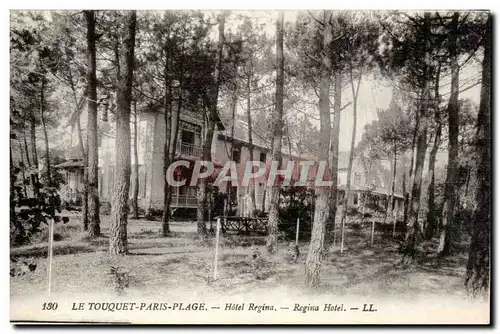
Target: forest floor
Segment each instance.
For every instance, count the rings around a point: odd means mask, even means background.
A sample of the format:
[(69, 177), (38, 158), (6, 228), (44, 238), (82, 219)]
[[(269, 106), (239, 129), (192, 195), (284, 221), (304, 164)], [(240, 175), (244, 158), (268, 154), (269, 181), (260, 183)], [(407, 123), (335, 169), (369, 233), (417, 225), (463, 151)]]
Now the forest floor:
[[(299, 242), (300, 258), (296, 264), (289, 264), (284, 259), (288, 243), (280, 243), (277, 255), (268, 255), (265, 250), (265, 241), (264, 237), (222, 236), (219, 250), (218, 279), (213, 281), (214, 247), (203, 246), (196, 239), (196, 224), (192, 222), (171, 222), (171, 236), (164, 238), (159, 235), (161, 222), (141, 220), (130, 220), (128, 226), (129, 256), (111, 256), (107, 253), (109, 228), (108, 217), (103, 216), (101, 225), (102, 237), (89, 241), (79, 229), (78, 222), (75, 217), (66, 225), (56, 224), (55, 232), (66, 237), (54, 243), (52, 270), (52, 294), (64, 296), (114, 296), (114, 278), (109, 274), (111, 266), (122, 266), (130, 274), (130, 285), (125, 290), (127, 298), (211, 298), (235, 296), (283, 295), (308, 298), (312, 295), (356, 298), (393, 299), (411, 303), (441, 299), (463, 301), (467, 298), (464, 289), (464, 279), (467, 256), (466, 244), (452, 257), (440, 259), (435, 256), (436, 241), (421, 244), (421, 256), (415, 264), (407, 265), (401, 263), (397, 240), (375, 234), (374, 246), (370, 245), (369, 229), (354, 230), (346, 229), (346, 250), (341, 254), (337, 244), (322, 265), (320, 290), (312, 292), (304, 286), (304, 265), (308, 250), (308, 242)], [(36, 270), (25, 275), (10, 277), (11, 299), (20, 301), (37, 296), (47, 296), (47, 242), (11, 249), (11, 255), (19, 259), (32, 258), (37, 262)], [(251, 258), (253, 245), (260, 247), (264, 262), (262, 279), (256, 279), (252, 273)]]

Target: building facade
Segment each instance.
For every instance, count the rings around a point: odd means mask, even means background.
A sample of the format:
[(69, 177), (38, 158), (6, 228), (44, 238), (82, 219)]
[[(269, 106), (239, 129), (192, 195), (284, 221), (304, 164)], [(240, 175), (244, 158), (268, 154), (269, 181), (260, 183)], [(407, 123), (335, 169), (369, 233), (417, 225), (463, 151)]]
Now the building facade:
[[(145, 209), (152, 208), (159, 209), (163, 208), (163, 196), (165, 180), (163, 168), (163, 156), (165, 140), (165, 128), (164, 115), (161, 110), (143, 110), (138, 117), (137, 123), (138, 161), (138, 181), (136, 185), (136, 173), (134, 152), (131, 148), (132, 172), (130, 186), (130, 197), (137, 186), (139, 205)], [(367, 204), (385, 206), (388, 196), (392, 174), (389, 161), (380, 160), (370, 161), (361, 154), (355, 154), (351, 182), (351, 195), (347, 202), (349, 207), (361, 207)], [(212, 162), (219, 168), (232, 159), (236, 164), (240, 182), (247, 162), (250, 158), (250, 148), (247, 125), (243, 118), (236, 118), (231, 133), (219, 118), (212, 143), (211, 154)], [(201, 158), (203, 137), (203, 126), (202, 117), (194, 112), (182, 111), (180, 118), (176, 154), (176, 158), (193, 162)], [(115, 182), (115, 145), (114, 130), (112, 125), (110, 131), (99, 133), (99, 194), (102, 201), (111, 201)], [(68, 182), (61, 191), (66, 198), (72, 198), (83, 189), (83, 169), (81, 160), (72, 159), (57, 167), (65, 169)], [(229, 192), (230, 196), (228, 203), (237, 215), (249, 215), (251, 210), (248, 187), (223, 183), (218, 190), (223, 193)], [(197, 188), (188, 185), (174, 189), (171, 209), (197, 210)], [(269, 167), (271, 160), (271, 152), (269, 142), (264, 136), (253, 131), (253, 158), (264, 163)], [(338, 181), (339, 197), (344, 196), (347, 178), (348, 152), (339, 152), (338, 173)], [(266, 176), (251, 181), (250, 185), (255, 187), (256, 208), (266, 212)], [(397, 171), (395, 191), (396, 210), (402, 207), (402, 167)], [(308, 157), (297, 155), (292, 156), (284, 152), (291, 149), (284, 147), (282, 167), (290, 161), (308, 160)], [(298, 164), (294, 165), (293, 179), (298, 180)], [(134, 123), (130, 126), (133, 134)]]

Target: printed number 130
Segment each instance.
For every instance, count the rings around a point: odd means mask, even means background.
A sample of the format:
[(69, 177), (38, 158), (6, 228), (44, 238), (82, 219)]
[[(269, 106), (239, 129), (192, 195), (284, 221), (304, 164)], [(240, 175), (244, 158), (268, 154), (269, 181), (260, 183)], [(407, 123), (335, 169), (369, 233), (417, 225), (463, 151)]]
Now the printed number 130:
[(43, 303), (42, 308), (42, 310), (57, 310), (58, 306), (58, 303), (54, 302), (55, 303), (50, 302), (48, 303)]

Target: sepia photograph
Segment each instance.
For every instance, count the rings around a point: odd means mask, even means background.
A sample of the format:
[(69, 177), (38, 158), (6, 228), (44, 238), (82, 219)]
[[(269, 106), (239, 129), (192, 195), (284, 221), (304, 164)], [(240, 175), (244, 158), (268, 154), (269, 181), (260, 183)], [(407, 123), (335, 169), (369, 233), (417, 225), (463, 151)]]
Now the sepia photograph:
[(116, 10), (9, 10), (10, 132), (10, 322), (16, 324), (292, 324), (309, 325), (404, 324), (491, 325), (492, 151), (492, 15), (489, 10), (219, 10)]

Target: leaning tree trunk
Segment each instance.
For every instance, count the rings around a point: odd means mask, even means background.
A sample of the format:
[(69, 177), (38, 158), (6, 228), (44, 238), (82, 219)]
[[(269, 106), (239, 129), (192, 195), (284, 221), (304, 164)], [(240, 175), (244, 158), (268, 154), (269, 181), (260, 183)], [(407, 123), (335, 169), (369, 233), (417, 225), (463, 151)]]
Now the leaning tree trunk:
[(95, 12), (91, 10), (85, 12), (87, 23), (87, 55), (88, 67), (87, 72), (88, 92), (88, 110), (87, 133), (87, 152), (88, 166), (87, 170), (88, 186), (88, 237), (94, 237), (100, 235), (99, 197), (98, 188), (98, 137), (97, 114), (97, 90), (96, 67), (96, 47), (95, 24)]
[(116, 133), (116, 175), (112, 209), (112, 214), (110, 220), (110, 254), (127, 254), (128, 250), (127, 231), (128, 200), (129, 196), (130, 176), (131, 168), (130, 125), (131, 101), (133, 76), (136, 20), (136, 11), (126, 11), (124, 18), (124, 28), (122, 50), (122, 54), (120, 58), (120, 68), (124, 70), (118, 74), (117, 87)]
[(492, 214), (491, 211), (491, 183), (492, 179), (491, 164), (492, 160), (491, 151), (491, 87), (492, 80), (491, 77), (492, 37), (493, 29), (492, 31), (491, 13), (486, 24), (487, 28), (484, 49), (484, 56), (482, 66), (482, 82), (480, 98), (480, 103), (477, 122), (476, 145), (479, 161), (478, 159), (477, 175), (478, 189), (476, 193), (476, 198), (477, 204), (472, 221), (474, 225), (468, 260), (465, 283), (469, 295), (474, 296), (486, 296), (489, 294), (490, 278), (490, 251), (491, 237), (490, 239)]
[(437, 251), (440, 256), (446, 256), (452, 251), (452, 237), (451, 232), (452, 228), (455, 208), (458, 171), (458, 161), (459, 145), (458, 141), (459, 125), (459, 107), (458, 103), (459, 93), (459, 68), (457, 47), (458, 25), (459, 12), (454, 12), (452, 22), (452, 30), (450, 34), (450, 42), (448, 50), (451, 58), (451, 93), (447, 109), (449, 126), (448, 131), (449, 135), (448, 156), (447, 174), (445, 186), (442, 226), (439, 245)]
[[(329, 216), (331, 212), (329, 208), (331, 198), (331, 193), (329, 187), (320, 187), (316, 186), (315, 195), (316, 199), (315, 204), (314, 219), (311, 234), (311, 239), (305, 269), (305, 281), (307, 285), (312, 288), (318, 288), (320, 283), (320, 273), (322, 257), (325, 248), (324, 241), (325, 237), (326, 225), (330, 218)], [(327, 51), (333, 39), (333, 33), (332, 26), (328, 22), (332, 12), (325, 10), (323, 14), (324, 18), (325, 26), (323, 38), (323, 47), (325, 51), (322, 57), (322, 66), (320, 82), (319, 101), (320, 123), (320, 138), (318, 146), (318, 158), (320, 162), (325, 162), (328, 168), (330, 149), (329, 145), (331, 132), (329, 100), (331, 65), (331, 60), (330, 53)]]
[[(283, 109), (284, 87), (284, 62), (283, 45), (284, 23), (284, 11), (279, 11), (276, 27), (276, 66), (277, 70), (276, 79), (276, 92), (275, 94), (276, 102), (275, 110), (273, 114), (273, 138), (272, 161), (278, 161), (281, 165), (281, 151), (283, 132)], [(267, 244), (267, 249), (269, 253), (273, 253), (277, 252), (278, 240), (279, 207), (280, 185), (275, 179), (270, 189), (270, 202), (269, 219)]]
[[(225, 17), (226, 13), (220, 13), (219, 22), (219, 29), (218, 46), (215, 63), (211, 93), (206, 104), (209, 110), (207, 129), (206, 128), (202, 152), (202, 159), (205, 161), (212, 161), (211, 151), (213, 138), (215, 131), (215, 127), (218, 116), (217, 111), (217, 105), (222, 65), (222, 57), (224, 45), (224, 35)], [(208, 235), (205, 221), (207, 210), (207, 178), (204, 178), (198, 181), (197, 198), (197, 230), (199, 239), (203, 244), (206, 240)]]
[(138, 203), (139, 185), (139, 169), (138, 146), (138, 129), (137, 110), (136, 101), (134, 101), (134, 140), (133, 144), (134, 152), (134, 170), (135, 168), (134, 183), (135, 183), (133, 196), (134, 216), (135, 220), (139, 218), (139, 207)]
[[(247, 78), (247, 116), (248, 130), (249, 152), (249, 161), (254, 161), (254, 151), (252, 133), (252, 128), (251, 105), (251, 85), (252, 69), (250, 69), (250, 72)], [(250, 216), (253, 217), (256, 210), (256, 204), (255, 183), (255, 179), (251, 178), (249, 184), (248, 184), (250, 200), (250, 210), (251, 208)]]
[[(404, 243), (402, 248), (403, 258), (404, 262), (413, 262), (416, 256), (419, 230), (418, 220), (418, 216), (420, 208), (420, 201), (422, 177), (426, 150), (427, 142), (427, 129), (428, 125), (427, 112), (427, 102), (430, 96), (430, 88), (429, 84), (430, 70), (430, 63), (428, 49), (426, 45), (424, 71), (422, 100), (419, 107), (419, 120), (417, 124), (418, 128), (417, 141), (417, 150), (415, 160), (415, 168), (412, 185), (411, 200), (408, 215), (407, 230)], [(430, 34), (430, 12), (424, 13), (424, 35), (427, 36)]]

